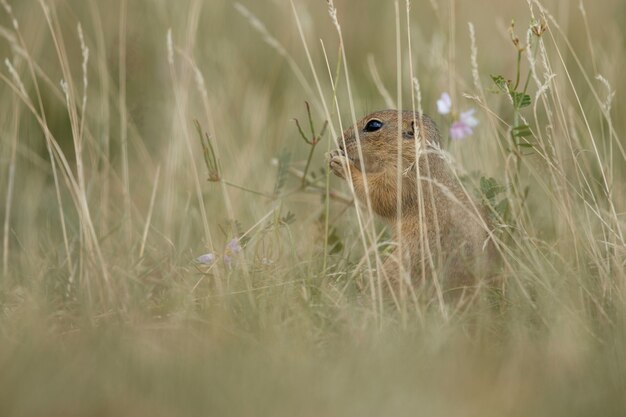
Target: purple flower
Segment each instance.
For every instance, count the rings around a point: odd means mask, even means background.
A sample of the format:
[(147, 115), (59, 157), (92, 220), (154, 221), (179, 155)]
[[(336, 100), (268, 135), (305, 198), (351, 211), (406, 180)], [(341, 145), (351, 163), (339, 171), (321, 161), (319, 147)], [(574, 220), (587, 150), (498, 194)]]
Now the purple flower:
[(239, 243), (239, 239), (237, 238), (233, 238), (235, 239), (230, 240), (226, 246), (226, 247), (231, 253), (235, 255), (240, 253), (242, 249)]
[(479, 121), (474, 117), (475, 109), (471, 109), (461, 113), (458, 121), (454, 122), (450, 129), (450, 136), (452, 140), (456, 141), (461, 140), (473, 134), (473, 128), (479, 124)]
[(452, 140), (456, 141), (461, 140), (468, 136), (470, 136), (473, 132), (472, 128), (466, 124), (461, 121), (458, 121), (453, 123), (450, 129), (450, 136)]
[(201, 264), (206, 265), (210, 265), (214, 263), (216, 259), (215, 255), (212, 253), (208, 253), (200, 256), (195, 259), (195, 261)]
[(443, 115), (448, 114), (450, 113), (452, 105), (450, 96), (447, 92), (443, 92), (441, 96), (437, 103), (438, 112)]
[(476, 112), (473, 108), (469, 110), (461, 113), (460, 116), (460, 121), (470, 128), (472, 128), (476, 127), (479, 123), (479, 121), (472, 115)]

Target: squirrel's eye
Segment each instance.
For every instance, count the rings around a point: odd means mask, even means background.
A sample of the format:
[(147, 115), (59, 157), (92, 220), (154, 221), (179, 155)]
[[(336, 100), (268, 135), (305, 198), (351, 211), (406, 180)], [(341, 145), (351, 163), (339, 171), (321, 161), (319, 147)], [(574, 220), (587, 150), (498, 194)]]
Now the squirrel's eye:
[(382, 128), (383, 124), (384, 123), (379, 120), (375, 119), (371, 119), (373, 120), (368, 121), (364, 128), (365, 133), (366, 132), (373, 132), (378, 130)]

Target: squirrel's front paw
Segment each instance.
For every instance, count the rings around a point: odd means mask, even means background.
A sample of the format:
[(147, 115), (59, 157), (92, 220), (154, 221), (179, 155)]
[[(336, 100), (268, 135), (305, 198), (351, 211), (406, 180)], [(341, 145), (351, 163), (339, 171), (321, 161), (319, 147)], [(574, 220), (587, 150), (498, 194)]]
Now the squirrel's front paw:
[[(352, 163), (345, 155), (343, 151), (339, 149), (330, 152), (327, 156), (329, 163), (329, 167), (332, 172), (339, 177), (345, 179), (348, 174), (348, 166)], [(353, 165), (350, 169), (354, 169)]]

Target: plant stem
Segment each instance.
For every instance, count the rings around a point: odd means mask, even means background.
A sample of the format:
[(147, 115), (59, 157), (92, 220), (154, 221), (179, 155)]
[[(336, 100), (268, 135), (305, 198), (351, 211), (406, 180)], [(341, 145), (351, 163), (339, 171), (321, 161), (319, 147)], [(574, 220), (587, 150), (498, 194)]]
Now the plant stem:
[(314, 139), (311, 145), (306, 164), (304, 169), (302, 178), (301, 187), (303, 190), (306, 186), (307, 180), (307, 175), (312, 159), (313, 154), (315, 150), (317, 143), (314, 137)]
[(516, 76), (516, 80), (515, 84), (513, 88), (513, 92), (516, 91), (519, 85), (520, 80), (521, 64), (521, 59), (523, 50), (518, 50), (517, 63)]
[(244, 187), (230, 182), (225, 180), (222, 180), (225, 185), (235, 188), (261, 196), (265, 197), (269, 199), (274, 199), (274, 196), (260, 192), (250, 189)]

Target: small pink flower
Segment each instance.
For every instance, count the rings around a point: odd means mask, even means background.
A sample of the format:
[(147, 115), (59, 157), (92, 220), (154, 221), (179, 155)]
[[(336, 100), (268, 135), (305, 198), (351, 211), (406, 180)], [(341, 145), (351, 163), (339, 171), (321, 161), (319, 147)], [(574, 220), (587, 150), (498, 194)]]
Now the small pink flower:
[(476, 127), (479, 123), (479, 121), (472, 115), (476, 112), (473, 108), (469, 110), (461, 113), (460, 116), (460, 121), (470, 128), (472, 128)]
[(453, 123), (450, 129), (450, 136), (452, 140), (456, 141), (461, 140), (468, 136), (470, 136), (473, 132), (472, 127), (466, 124), (462, 121), (458, 121)]
[(242, 249), (239, 243), (239, 239), (235, 238), (228, 242), (227, 246), (227, 249), (229, 249), (231, 253), (235, 255), (240, 253)]
[(448, 114), (449, 114), (451, 110), (452, 104), (450, 96), (447, 92), (443, 92), (441, 96), (437, 103), (438, 112), (443, 115)]
[(211, 253), (207, 253), (200, 256), (195, 259), (195, 261), (201, 264), (206, 265), (210, 265), (214, 263), (216, 259), (215, 254)]

